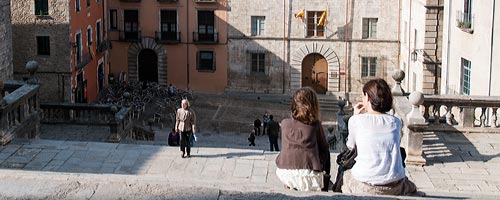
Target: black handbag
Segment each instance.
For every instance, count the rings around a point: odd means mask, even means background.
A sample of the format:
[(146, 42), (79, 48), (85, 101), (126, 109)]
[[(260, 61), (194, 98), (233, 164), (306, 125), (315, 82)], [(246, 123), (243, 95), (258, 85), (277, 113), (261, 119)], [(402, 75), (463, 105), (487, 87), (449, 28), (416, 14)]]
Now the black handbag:
[(357, 148), (355, 147), (351, 150), (352, 149), (347, 149), (340, 153), (337, 157), (336, 162), (339, 166), (335, 182), (332, 189), (335, 192), (342, 192), (341, 188), (343, 184), (343, 177), (344, 171), (345, 171), (352, 168), (355, 163), (355, 159), (357, 155)]
[(357, 155), (357, 151), (355, 146), (353, 149), (347, 149), (342, 152), (337, 156), (336, 163), (340, 166), (342, 166), (344, 170), (351, 169), (355, 163), (356, 162), (355, 159)]

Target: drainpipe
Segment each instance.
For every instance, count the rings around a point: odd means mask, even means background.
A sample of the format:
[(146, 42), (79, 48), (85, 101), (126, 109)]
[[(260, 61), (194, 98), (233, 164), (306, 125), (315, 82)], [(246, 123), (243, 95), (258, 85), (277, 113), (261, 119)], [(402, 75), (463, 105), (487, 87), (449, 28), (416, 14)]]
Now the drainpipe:
[(348, 25), (349, 19), (348, 14), (349, 4), (349, 0), (346, 0), (346, 6), (345, 31), (345, 57), (344, 76), (344, 84), (345, 88), (344, 97), (348, 102), (349, 100), (349, 98), (347, 96), (348, 88), (347, 84), (347, 80), (348, 74), (347, 76), (348, 62), (349, 62), (348, 59)]
[(492, 14), (491, 37), (490, 55), (490, 60), (489, 77), (488, 92), (488, 96), (491, 96), (491, 92), (492, 76), (493, 58), (493, 52), (494, 38), (495, 20), (495, 8), (496, 0), (493, 0)]
[(285, 67), (286, 49), (286, 40), (285, 42), (286, 34), (286, 0), (283, 0), (283, 50), (282, 67), (282, 91), (284, 95), (285, 93)]
[(400, 67), (401, 58), (401, 35), (400, 37), (401, 31), (401, 11), (402, 13), (401, 6), (401, 0), (399, 0), (398, 3), (398, 30), (397, 34), (398, 48), (397, 58), (398, 62), (398, 70), (401, 66)]
[(187, 78), (186, 88), (189, 88), (190, 80), (189, 71), (190, 67), (189, 60), (190, 55), (189, 48), (189, 12), (189, 1), (186, 1), (186, 37), (186, 62), (187, 66), (186, 70), (186, 80)]
[[(406, 87), (406, 91), (409, 91), (410, 78), (410, 74), (411, 56), (411, 42), (412, 24), (412, 4), (413, 0), (410, 0), (409, 8), (408, 33), (408, 57), (407, 59), (408, 61), (406, 73), (406, 80), (407, 82)], [(415, 43), (415, 41), (412, 42)], [(416, 46), (413, 47), (416, 48)]]
[(451, 12), (452, 6), (452, 0), (449, 0), (448, 17), (448, 25), (447, 30), (448, 30), (447, 49), (447, 55), (446, 73), (445, 90), (445, 94), (449, 94), (449, 75), (450, 57), (450, 46), (451, 40), (450, 42), (451, 32), (451, 25), (450, 27), (451, 21), (451, 16), (452, 10)]

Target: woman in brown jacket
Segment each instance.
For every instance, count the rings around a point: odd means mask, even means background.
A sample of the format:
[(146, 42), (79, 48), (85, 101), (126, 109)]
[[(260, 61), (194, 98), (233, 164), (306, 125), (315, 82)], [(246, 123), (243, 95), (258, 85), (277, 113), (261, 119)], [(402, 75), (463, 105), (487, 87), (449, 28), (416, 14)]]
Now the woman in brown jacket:
[[(294, 189), (301, 191), (317, 191), (325, 187), (324, 182), (324, 176), (329, 177), (331, 165), (329, 147), (320, 121), (319, 106), (318, 100), (315, 91), (308, 87), (304, 87), (297, 90), (294, 95), (291, 107), (291, 118), (284, 119), (281, 123), (282, 133), (282, 149), (276, 160), (277, 169), (276, 174), (281, 181), (287, 188)], [(325, 179), (327, 183), (330, 181)]]
[(181, 156), (183, 158), (187, 157), (186, 156), (185, 154), (187, 150), (187, 156), (189, 159), (190, 155), (190, 143), (191, 135), (196, 133), (195, 132), (195, 128), (196, 118), (195, 113), (188, 107), (190, 106), (188, 100), (184, 99), (181, 102), (181, 108), (178, 109), (176, 115), (176, 119), (175, 130), (178, 134), (180, 130), (180, 150), (182, 151)]

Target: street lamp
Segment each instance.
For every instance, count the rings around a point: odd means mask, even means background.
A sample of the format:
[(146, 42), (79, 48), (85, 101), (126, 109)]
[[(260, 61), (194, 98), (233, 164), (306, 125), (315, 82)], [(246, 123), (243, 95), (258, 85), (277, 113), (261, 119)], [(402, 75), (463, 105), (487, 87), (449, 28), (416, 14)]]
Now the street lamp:
[(423, 49), (414, 49), (411, 53), (411, 59), (414, 63), (415, 62), (418, 60), (418, 54), (422, 54), (423, 53)]

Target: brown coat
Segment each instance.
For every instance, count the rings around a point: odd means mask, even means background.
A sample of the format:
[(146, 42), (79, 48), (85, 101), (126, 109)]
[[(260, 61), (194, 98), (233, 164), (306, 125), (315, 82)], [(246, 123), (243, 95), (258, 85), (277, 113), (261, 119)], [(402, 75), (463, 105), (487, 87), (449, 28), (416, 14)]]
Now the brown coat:
[(330, 156), (329, 147), (322, 127), (320, 122), (316, 122), (313, 126), (305, 124), (291, 118), (282, 120), (281, 124), (282, 132), (282, 149), (276, 160), (277, 167), (281, 169), (308, 169), (320, 171), (326, 171), (329, 175), (330, 169)]
[(182, 132), (183, 131), (190, 131), (192, 130), (194, 134), (195, 133), (195, 129), (196, 117), (194, 112), (190, 109), (184, 110), (183, 108), (179, 108), (176, 113), (176, 121), (175, 128)]

